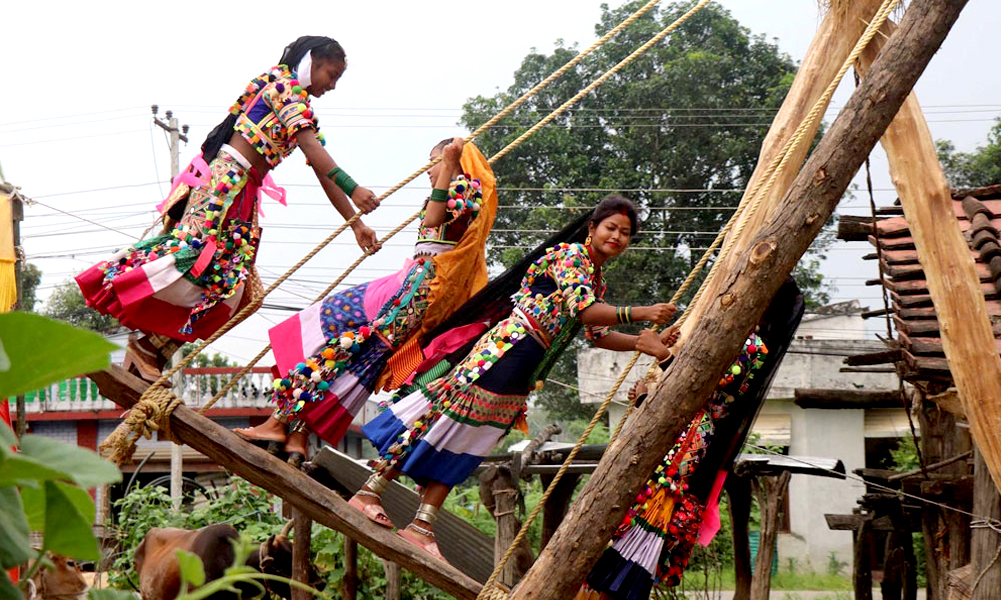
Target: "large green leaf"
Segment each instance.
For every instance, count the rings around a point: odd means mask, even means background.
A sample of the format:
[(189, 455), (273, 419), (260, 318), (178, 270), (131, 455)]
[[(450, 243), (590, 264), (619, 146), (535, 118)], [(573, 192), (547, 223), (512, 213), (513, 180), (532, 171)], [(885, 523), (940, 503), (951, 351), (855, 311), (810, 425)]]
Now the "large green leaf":
[(189, 589), (203, 585), (205, 582), (206, 577), (202, 560), (196, 554), (179, 549), (176, 552), (179, 567), (183, 581), (189, 583)]
[[(21, 494), (28, 523), (32, 531), (44, 532), (46, 527), (47, 503), (48, 488), (43, 486), (38, 488), (21, 488)], [(92, 499), (88, 492), (78, 487), (60, 483), (68, 498), (75, 506), (83, 517), (87, 520), (89, 525), (93, 525), (96, 510)]]
[[(91, 560), (99, 560), (101, 556), (97, 541), (93, 534), (92, 527), (94, 516), (94, 508), (86, 491), (66, 483), (51, 481), (46, 481), (46, 495), (45, 532), (43, 547), (49, 551), (78, 559)], [(81, 509), (84, 504), (89, 504), (89, 508)], [(81, 494), (87, 497), (85, 503)]]
[(91, 589), (88, 593), (88, 600), (136, 600), (136, 595), (130, 591), (113, 589), (109, 588), (102, 589)]
[(0, 397), (7, 397), (34, 390), (58, 380), (104, 369), (108, 366), (110, 353), (116, 346), (94, 333), (74, 327), (68, 324), (32, 314), (15, 312), (0, 315)]
[(24, 597), (19, 590), (11, 581), (8, 577), (6, 571), (0, 570), (0, 600), (24, 600)]
[(25, 517), (21, 498), (16, 488), (12, 487), (0, 487), (0, 568), (9, 568), (25, 562), (31, 558), (33, 554), (30, 544), (30, 528)]
[(114, 465), (90, 450), (70, 445), (54, 439), (35, 435), (27, 435), (22, 439), (21, 452), (16, 454), (5, 447), (0, 447), (0, 486), (34, 486), (38, 482), (50, 480), (62, 480), (71, 481), (84, 488), (89, 488), (106, 483), (121, 482), (121, 473)]
[(47, 437), (31, 435), (23, 438), (21, 448), (22, 454), (35, 460), (49, 468), (58, 470), (66, 474), (65, 479), (72, 481), (81, 487), (88, 488), (107, 483), (121, 482), (121, 474), (117, 467), (91, 450), (69, 445)]
[(31, 531), (44, 531), (45, 523), (46, 493), (44, 485), (37, 487), (24, 487), (20, 488), (20, 492), (24, 507), (24, 513)]

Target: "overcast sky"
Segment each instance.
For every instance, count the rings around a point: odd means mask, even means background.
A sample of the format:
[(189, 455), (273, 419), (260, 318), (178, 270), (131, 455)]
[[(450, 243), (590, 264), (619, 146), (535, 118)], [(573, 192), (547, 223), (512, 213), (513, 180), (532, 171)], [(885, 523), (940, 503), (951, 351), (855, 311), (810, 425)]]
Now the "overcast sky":
[[(27, 207), (21, 235), (29, 260), (43, 269), (42, 298), (55, 286), (140, 234), (152, 222), (152, 209), (169, 187), (169, 153), (163, 132), (151, 126), (150, 104), (172, 110), (190, 129), (192, 144), (181, 149), (182, 166), (190, 160), (207, 131), (221, 119), (246, 82), (276, 62), (285, 44), (301, 34), (324, 34), (338, 39), (346, 49), (350, 66), (335, 91), (314, 102), (333, 157), (360, 183), (380, 192), (421, 165), (435, 140), (467, 133), (456, 125), (464, 100), (508, 88), (520, 61), (533, 47), (548, 53), (557, 39), (589, 45), (601, 10), (599, 0), (508, 0), (504, 2), (359, 2), (287, 3), (276, 17), (273, 2), (214, 2), (18, 2), (5, 5), (2, 63), (8, 76), (5, 93), (0, 94), (0, 161), (5, 177), (32, 199), (124, 232), (116, 233), (38, 205)], [(1001, 5), (992, 0), (972, 0), (916, 88), (935, 138), (952, 140), (961, 151), (983, 144), (992, 121), (1001, 114), (1001, 78), (996, 77), (996, 33), (1001, 25)], [(262, 249), (257, 263), (267, 284), (341, 222), (297, 152), (275, 172), (275, 180), (289, 190), (289, 207), (266, 202)], [(814, 0), (720, 0), (743, 25), (772, 39), (797, 62), (803, 57), (821, 17)], [(304, 306), (359, 253), (349, 233), (314, 259), (268, 301), (277, 305)], [(865, 306), (880, 306), (877, 288), (863, 286), (865, 279), (876, 277), (875, 265), (859, 260), (869, 246), (838, 243), (829, 253), (823, 271), (838, 288), (834, 300), (860, 299)], [(265, 309), (217, 343), (218, 350), (245, 361), (265, 343), (266, 328), (291, 314)], [(425, 192), (426, 180), (422, 177), (365, 220), (382, 233), (415, 211)], [(394, 271), (409, 253), (415, 236), (407, 231), (347, 279), (354, 284)], [(877, 202), (888, 205), (895, 197), (878, 148), (872, 160)], [(840, 213), (868, 213), (865, 197), (845, 200)], [(851, 91), (849, 82), (834, 99), (834, 108), (842, 106)], [(288, 24), (253, 29), (253, 25), (280, 21)]]

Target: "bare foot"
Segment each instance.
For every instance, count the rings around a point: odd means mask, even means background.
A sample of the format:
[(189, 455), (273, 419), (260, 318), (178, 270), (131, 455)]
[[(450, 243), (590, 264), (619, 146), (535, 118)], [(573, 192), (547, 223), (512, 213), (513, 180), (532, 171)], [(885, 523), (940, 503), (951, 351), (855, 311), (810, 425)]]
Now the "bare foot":
[(247, 439), (253, 440), (274, 441), (285, 443), (287, 439), (285, 428), (285, 424), (272, 416), (264, 423), (255, 427), (249, 428), (240, 428), (233, 430), (236, 434)]
[(298, 431), (287, 436), (284, 449), (290, 456), (293, 453), (298, 453), (304, 457), (308, 456), (308, 433)]

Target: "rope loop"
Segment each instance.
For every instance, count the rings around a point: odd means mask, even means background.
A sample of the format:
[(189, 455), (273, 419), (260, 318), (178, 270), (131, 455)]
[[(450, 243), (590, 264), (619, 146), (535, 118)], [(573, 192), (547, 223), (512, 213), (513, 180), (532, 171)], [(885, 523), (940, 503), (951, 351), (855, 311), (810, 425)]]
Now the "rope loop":
[(151, 439), (154, 431), (162, 432), (163, 436), (175, 443), (181, 443), (174, 437), (170, 424), (170, 414), (183, 401), (164, 388), (150, 388), (128, 412), (123, 420), (100, 446), (101, 452), (117, 465), (121, 465), (130, 460), (136, 449), (136, 445), (139, 438)]

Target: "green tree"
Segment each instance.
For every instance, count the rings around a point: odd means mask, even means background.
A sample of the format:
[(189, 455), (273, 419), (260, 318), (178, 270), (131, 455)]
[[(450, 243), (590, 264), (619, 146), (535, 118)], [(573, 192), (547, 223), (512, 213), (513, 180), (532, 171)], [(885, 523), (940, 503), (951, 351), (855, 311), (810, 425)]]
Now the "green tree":
[(937, 142), (939, 156), (948, 179), (952, 187), (965, 188), (982, 187), (1001, 183), (1001, 119), (997, 119), (992, 127), (988, 132), (986, 145), (978, 147), (974, 152), (966, 153), (956, 151), (955, 147), (951, 142), (941, 140)]
[(46, 303), (43, 314), (52, 318), (70, 323), (79, 327), (101, 333), (111, 333), (119, 327), (117, 320), (112, 317), (100, 314), (87, 305), (76, 283), (72, 281), (66, 281), (55, 289)]
[[(609, 190), (622, 190), (643, 209), (644, 218), (631, 250), (610, 263), (604, 274), (609, 289), (608, 302), (634, 305), (668, 300), (731, 214), (744, 187), (755, 167), (762, 140), (796, 73), (796, 65), (773, 44), (743, 28), (724, 7), (709, 5), (663, 42), (654, 47), (494, 165), (503, 195), (492, 239), (495, 250), (489, 255), (506, 266), (580, 212), (571, 209), (588, 210)], [(675, 3), (664, 9), (649, 12), (476, 141), (489, 157), (676, 18), (691, 3)], [(461, 124), (474, 129), (575, 55), (578, 50), (558, 40), (551, 55), (535, 51), (525, 57), (510, 88), (493, 96), (472, 98), (465, 104)], [(574, 392), (548, 385), (539, 402), (559, 417), (582, 417)], [(814, 261), (805, 261), (797, 271), (803, 289), (821, 293), (813, 299), (823, 303), (827, 289)], [(638, 1), (612, 10), (605, 4), (595, 34), (602, 35), (640, 6)], [(572, 349), (555, 369), (552, 375), (572, 378), (576, 371)]]
[(33, 312), (37, 299), (36, 294), (37, 288), (40, 283), (42, 274), (41, 270), (35, 264), (25, 263), (21, 275), (22, 296), (20, 309), (24, 312)]

